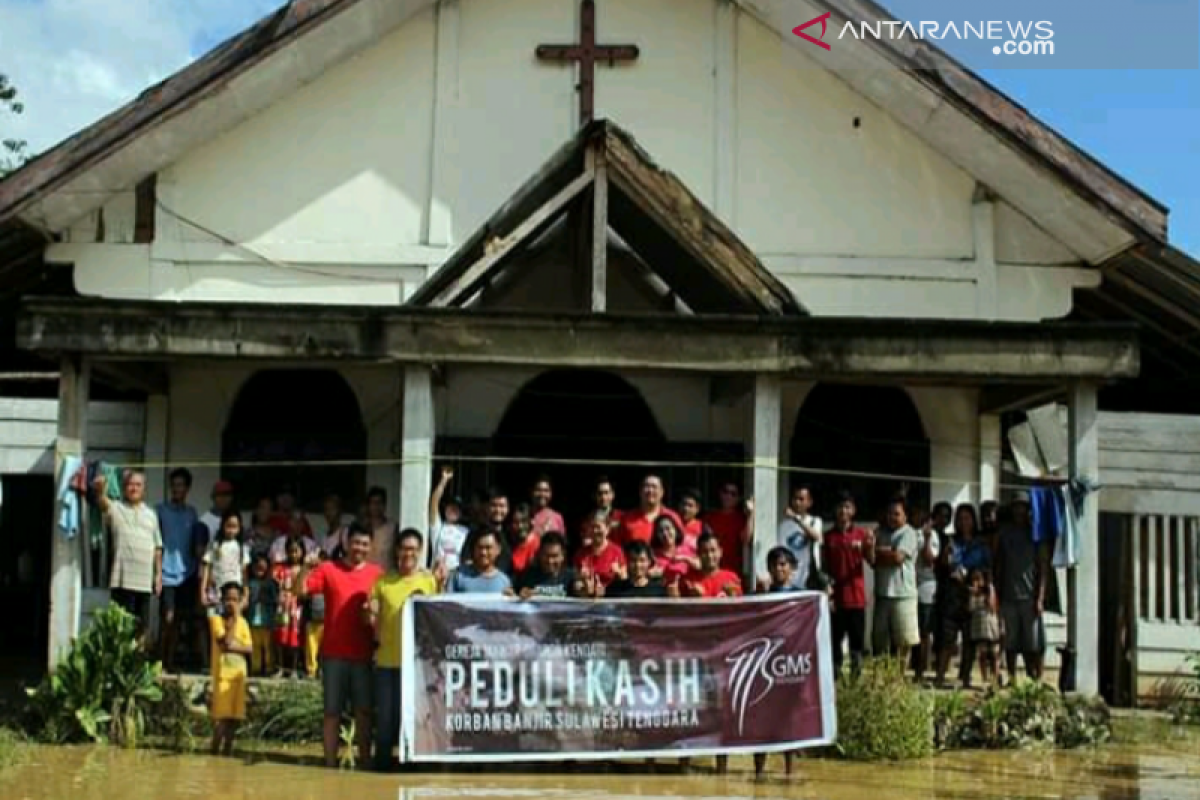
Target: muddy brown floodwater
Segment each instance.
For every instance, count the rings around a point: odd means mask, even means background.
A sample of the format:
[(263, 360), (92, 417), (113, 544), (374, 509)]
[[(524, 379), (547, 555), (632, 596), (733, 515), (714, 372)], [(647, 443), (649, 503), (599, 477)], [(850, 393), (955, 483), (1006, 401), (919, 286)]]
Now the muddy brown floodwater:
[[(733, 761), (727, 778), (705, 773), (701, 764), (691, 775), (636, 772), (572, 774), (536, 767), (522, 773), (428, 773), (384, 775), (330, 771), (282, 757), (253, 755), (231, 760), (144, 750), (126, 751), (113, 748), (32, 748), (25, 762), (0, 776), (0, 797), (4, 800), (289, 800), (398, 798), (402, 800), (620, 800), (625, 797), (664, 800), (688, 797), (839, 800), (853, 799), (906, 800), (913, 798), (1070, 798), (1080, 800), (1186, 800), (1200, 797), (1200, 754), (1194, 741), (1057, 753), (967, 753), (947, 755), (912, 764), (865, 765), (814, 759), (797, 760), (797, 772), (789, 781), (774, 773), (755, 783), (749, 763)], [(772, 758), (769, 768), (783, 767)]]

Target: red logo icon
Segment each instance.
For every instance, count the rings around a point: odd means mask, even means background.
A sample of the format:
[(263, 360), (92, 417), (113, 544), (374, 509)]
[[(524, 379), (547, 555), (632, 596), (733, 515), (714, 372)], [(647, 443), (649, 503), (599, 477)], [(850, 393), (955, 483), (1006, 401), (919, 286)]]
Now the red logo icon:
[[(792, 32), (799, 37), (820, 47), (828, 51), (831, 50), (831, 46), (821, 40), (825, 36), (827, 29), (827, 21), (831, 15), (831, 12), (827, 12), (793, 29)], [(818, 22), (821, 27), (820, 38), (815, 38), (804, 31)]]

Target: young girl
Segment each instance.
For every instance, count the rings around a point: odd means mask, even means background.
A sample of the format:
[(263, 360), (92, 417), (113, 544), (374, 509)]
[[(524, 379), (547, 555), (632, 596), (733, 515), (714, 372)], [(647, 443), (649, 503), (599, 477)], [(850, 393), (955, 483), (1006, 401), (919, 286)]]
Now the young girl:
[(300, 540), (290, 540), (286, 548), (286, 561), (275, 566), (273, 574), (279, 587), (279, 594), (274, 639), (277, 649), (277, 662), (280, 667), (279, 676), (298, 675), (302, 667), (302, 645), (301, 634), (302, 612), (301, 604), (293, 589), (296, 578), (303, 567), (305, 559), (305, 548)]
[(252, 653), (251, 660), (252, 670), (255, 675), (264, 676), (270, 674), (273, 666), (273, 648), (272, 635), (274, 627), (278, 602), (279, 586), (271, 574), (269, 559), (265, 553), (259, 553), (254, 559), (248, 584), (248, 607), (247, 620), (250, 627), (252, 640)]
[(220, 588), (231, 583), (244, 588), (248, 577), (249, 553), (242, 543), (242, 525), (240, 515), (235, 511), (226, 511), (222, 517), (217, 538), (210, 543), (202, 559), (200, 587), (200, 601), (209, 611), (210, 616), (220, 615)]
[[(325, 610), (325, 599), (324, 594), (317, 594), (308, 597), (302, 604), (304, 635), (304, 650), (305, 674), (311, 678), (316, 678), (319, 670), (319, 657), (324, 630)], [(329, 560), (329, 556), (322, 550), (317, 553), (318, 562)]]
[[(971, 572), (969, 579), (970, 593), (970, 637), (973, 654), (978, 657), (984, 682), (996, 684), (998, 680), (1000, 628), (996, 595), (993, 588), (989, 574), (983, 570), (976, 569)], [(968, 672), (964, 677), (964, 687), (969, 689), (971, 676)]]
[(210, 618), (212, 658), (212, 696), (210, 709), (213, 725), (212, 754), (232, 755), (234, 738), (237, 728), (246, 715), (247, 675), (247, 657), (252, 653), (252, 634), (249, 626), (242, 616), (243, 596), (242, 585), (233, 582), (223, 585), (220, 591), (221, 611)]

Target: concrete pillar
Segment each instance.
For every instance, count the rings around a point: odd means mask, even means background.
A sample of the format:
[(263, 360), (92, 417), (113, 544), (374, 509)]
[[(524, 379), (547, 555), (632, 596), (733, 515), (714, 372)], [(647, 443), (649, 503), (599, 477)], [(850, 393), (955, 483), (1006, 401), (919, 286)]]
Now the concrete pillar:
[(999, 499), (1002, 465), (1002, 431), (1000, 414), (981, 414), (978, 419), (980, 447), (979, 480), (979, 493), (977, 499), (979, 503)]
[[(169, 420), (169, 395), (148, 395), (144, 409), (143, 463), (147, 465), (144, 470), (146, 478), (146, 502), (152, 506), (161, 500), (167, 499), (168, 489), (167, 475)], [(150, 641), (157, 641), (160, 634), (160, 605), (158, 596), (151, 599), (150, 618), (147, 625), (147, 634)], [(189, 499), (201, 514), (208, 508), (207, 498), (194, 492)], [(105, 570), (98, 584), (107, 587), (108, 552), (104, 551), (101, 558), (101, 569)]]
[[(79, 630), (83, 596), (83, 568), (87, 537), (83, 528), (75, 538), (69, 540), (62, 535), (58, 524), (61, 508), (57, 495), (57, 488), (63, 477), (64, 465), (69, 456), (84, 458), (86, 450), (87, 418), (90, 384), (90, 367), (87, 361), (78, 356), (69, 356), (62, 359), (60, 370), (57, 434), (55, 448), (55, 495), (51, 524), (52, 550), (48, 664), (52, 669), (62, 659)], [(86, 508), (81, 508), (81, 519), (86, 520)]]
[[(1084, 694), (1096, 694), (1099, 690), (1100, 567), (1099, 508), (1096, 495), (1092, 494), (1086, 499), (1078, 525), (1079, 553), (1077, 565), (1068, 571), (1068, 643), (1076, 652), (1075, 674), (1077, 691)], [(1099, 470), (1098, 416), (1097, 389), (1094, 384), (1077, 384), (1071, 387), (1069, 398), (1069, 467), (1071, 476), (1098, 480)]]
[(754, 538), (751, 550), (751, 567), (747, 569), (750, 577), (765, 572), (766, 553), (775, 545), (780, 508), (778, 472), (780, 461), (781, 395), (781, 380), (777, 375), (756, 375), (754, 388), (752, 442), (754, 517)]
[[(427, 515), (428, 502), (432, 489), (432, 461), (435, 437), (435, 424), (432, 371), (428, 366), (414, 365), (405, 367), (403, 388), (401, 485), (399, 495), (399, 520), (401, 528), (414, 528), (427, 535), (428, 522)], [(423, 552), (421, 564), (426, 562)]]
[[(168, 490), (166, 461), (168, 461), (169, 399), (168, 395), (151, 395), (146, 398), (145, 409), (143, 452), (143, 462), (148, 465), (145, 469), (146, 479), (146, 500), (151, 505), (166, 499)], [(193, 494), (189, 500), (202, 512), (208, 507), (207, 499)]]

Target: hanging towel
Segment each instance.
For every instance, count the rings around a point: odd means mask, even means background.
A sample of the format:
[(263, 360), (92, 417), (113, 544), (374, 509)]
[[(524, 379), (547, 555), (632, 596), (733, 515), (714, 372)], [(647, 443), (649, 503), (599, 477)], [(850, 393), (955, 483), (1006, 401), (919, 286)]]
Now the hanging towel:
[(57, 499), (59, 503), (59, 510), (57, 524), (60, 534), (69, 540), (73, 540), (80, 532), (81, 522), (79, 496), (72, 487), (72, 483), (81, 463), (81, 458), (74, 456), (68, 456), (64, 459), (57, 487)]
[(119, 502), (122, 498), (121, 473), (117, 468), (103, 462), (94, 462), (88, 465), (88, 485), (89, 489), (88, 520), (89, 539), (91, 546), (95, 549), (99, 549), (104, 532), (104, 521), (99, 506), (93, 485), (96, 478), (102, 476), (106, 479), (106, 487), (105, 494), (111, 502)]
[(1053, 567), (1058, 568), (1070, 568), (1076, 565), (1081, 554), (1082, 538), (1079, 534), (1080, 521), (1083, 511), (1084, 502), (1087, 496), (1101, 487), (1089, 478), (1073, 478), (1060, 489), (1065, 510), (1064, 519), (1064, 534), (1056, 541), (1053, 558)]
[(1063, 495), (1057, 487), (1038, 486), (1032, 488), (1029, 493), (1030, 497), (1031, 515), (1033, 541), (1038, 544), (1053, 542), (1062, 536), (1066, 506)]

